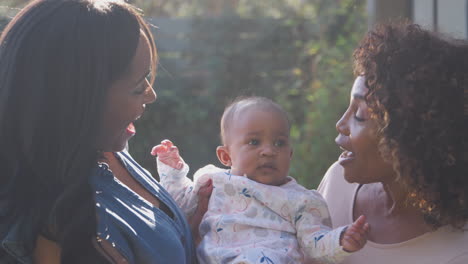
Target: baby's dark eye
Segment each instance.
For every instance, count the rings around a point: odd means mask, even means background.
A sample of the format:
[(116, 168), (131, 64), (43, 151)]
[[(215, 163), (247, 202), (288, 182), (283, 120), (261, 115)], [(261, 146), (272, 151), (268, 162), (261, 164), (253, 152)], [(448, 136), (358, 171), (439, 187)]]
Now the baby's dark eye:
[(285, 145), (286, 143), (286, 141), (284, 140), (277, 140), (274, 142), (274, 146), (277, 147), (281, 147)]
[(259, 140), (255, 139), (253, 139), (249, 141), (248, 144), (251, 145), (258, 145), (259, 144)]

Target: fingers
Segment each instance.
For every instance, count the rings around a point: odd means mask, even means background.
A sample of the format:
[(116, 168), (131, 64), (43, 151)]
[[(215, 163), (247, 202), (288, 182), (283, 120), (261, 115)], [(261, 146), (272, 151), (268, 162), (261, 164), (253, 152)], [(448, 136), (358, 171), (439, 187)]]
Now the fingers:
[(348, 235), (344, 235), (342, 239), (342, 245), (343, 249), (347, 252), (354, 252), (360, 249), (360, 245), (358, 241), (355, 240), (355, 239)]
[(351, 225), (361, 228), (366, 224), (366, 217), (363, 215), (362, 215), (357, 218), (359, 219), (355, 219), (357, 220)]
[(175, 147), (171, 141), (166, 139), (161, 142), (162, 143), (152, 148), (151, 153), (151, 155), (156, 156), (158, 156), (159, 160), (163, 163), (170, 166), (171, 167), (180, 170), (184, 167), (184, 162), (182, 158), (180, 157), (178, 148), (176, 146)]
[(206, 212), (208, 208), (209, 200), (210, 197), (213, 189), (212, 181), (210, 178), (205, 185), (201, 187), (200, 188), (197, 194), (199, 199), (198, 205), (194, 213), (188, 220), (192, 230), (192, 232), (194, 239), (195, 244), (198, 245), (201, 240), (201, 238), (198, 231), (198, 227), (200, 224), (201, 220)]
[(209, 202), (209, 199), (211, 195), (213, 188), (212, 180), (210, 178), (205, 185), (201, 187), (200, 188), (197, 194), (198, 195), (198, 199), (199, 201), (197, 210), (203, 215), (207, 211)]
[(164, 140), (160, 143), (168, 148), (168, 149), (172, 147), (173, 145), (173, 144), (170, 140), (166, 139)]
[(350, 229), (351, 231), (359, 233), (359, 234), (367, 236), (368, 233), (370, 228), (369, 224), (366, 221), (366, 217), (363, 215), (362, 215), (351, 225)]
[(210, 196), (213, 189), (212, 179), (209, 179), (205, 184), (204, 186), (200, 187), (200, 188), (197, 194), (199, 196), (199, 200), (201, 198), (205, 198), (209, 199)]
[(178, 148), (175, 146), (173, 144), (170, 140), (166, 139), (165, 139), (158, 145), (152, 148), (151, 153), (153, 156), (164, 154), (168, 152), (170, 152), (168, 153), (174, 152), (178, 153)]
[(153, 156), (160, 155), (162, 153), (166, 152), (167, 150), (166, 146), (162, 145), (156, 145), (158, 146), (154, 146), (151, 151), (151, 155)]
[(183, 168), (184, 164), (182, 161), (178, 161), (175, 167), (177, 170), (181, 170)]
[(367, 241), (367, 238), (370, 227), (366, 220), (365, 216), (361, 215), (357, 220), (346, 229), (343, 235), (342, 242), (343, 248), (347, 251), (352, 252), (356, 251), (360, 249), (364, 246)]
[(366, 233), (367, 236), (370, 230), (370, 226), (369, 223), (367, 223), (364, 225), (364, 229)]

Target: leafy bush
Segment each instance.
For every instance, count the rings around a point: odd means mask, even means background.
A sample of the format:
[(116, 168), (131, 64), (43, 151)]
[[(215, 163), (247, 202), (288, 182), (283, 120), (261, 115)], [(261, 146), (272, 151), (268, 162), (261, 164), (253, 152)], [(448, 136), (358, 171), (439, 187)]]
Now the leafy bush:
[[(141, 164), (156, 175), (154, 159), (149, 155), (151, 147), (166, 138), (173, 140), (179, 147), (184, 158), (192, 167), (193, 171), (208, 163), (220, 165), (214, 153), (219, 143), (219, 120), (226, 104), (241, 95), (259, 95), (271, 98), (283, 106), (289, 114), (293, 124), (291, 131), (294, 150), (291, 173), (300, 183), (310, 188), (316, 187), (329, 165), (337, 158), (339, 151), (334, 142), (336, 134), (334, 125), (346, 108), (353, 79), (352, 72), (351, 55), (367, 25), (364, 0), (279, 0), (261, 1), (239, 0), (184, 0), (158, 1), (134, 0), (130, 1), (144, 10), (147, 17), (154, 15), (159, 18), (148, 18), (149, 22), (155, 25), (154, 32), (160, 60), (155, 86), (159, 99), (150, 106), (141, 121), (137, 123), (138, 134), (130, 143), (130, 151)], [(0, 21), (0, 29), (4, 26), (8, 18), (2, 17)], [(20, 4), (25, 1), (15, 0)]]
[[(293, 123), (292, 136), (294, 151), (291, 173), (299, 182), (309, 187), (316, 187), (327, 168), (337, 158), (339, 151), (334, 142), (336, 136), (335, 123), (346, 108), (353, 79), (352, 73), (351, 54), (367, 25), (364, 13), (364, 1), (322, 1), (311, 2), (307, 7), (310, 13), (304, 14), (302, 9), (290, 9), (281, 18), (263, 17), (251, 17), (237, 13), (209, 18), (200, 17), (152, 19), (148, 20), (158, 27), (154, 31), (160, 59), (155, 89), (159, 99), (152, 105), (147, 106), (149, 110), (138, 124), (138, 135), (130, 143), (130, 150), (137, 160), (155, 174), (154, 159), (149, 156), (150, 147), (167, 138), (173, 140), (179, 147), (184, 158), (191, 166), (193, 171), (208, 163), (219, 164), (214, 151), (219, 144), (219, 119), (226, 104), (241, 95), (258, 95), (272, 98), (287, 110)], [(256, 14), (251, 7), (250, 12)]]

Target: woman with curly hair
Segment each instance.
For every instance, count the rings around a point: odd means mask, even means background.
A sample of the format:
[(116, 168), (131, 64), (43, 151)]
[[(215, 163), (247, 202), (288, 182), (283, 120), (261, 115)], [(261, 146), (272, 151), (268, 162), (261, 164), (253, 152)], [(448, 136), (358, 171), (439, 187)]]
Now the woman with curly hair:
[(380, 26), (368, 33), (354, 53), (356, 79), (351, 91), (351, 100), (348, 108), (336, 125), (339, 134), (335, 140), (343, 151), (338, 161), (330, 167), (319, 188), (328, 203), (334, 226), (346, 225), (353, 222), (356, 216), (365, 215), (371, 227), (368, 243), (363, 249), (345, 260), (346, 264), (365, 263), (451, 263), (468, 263), (468, 175), (466, 151), (467, 135), (468, 44), (464, 41), (445, 38), (425, 30), (414, 24), (394, 24)]

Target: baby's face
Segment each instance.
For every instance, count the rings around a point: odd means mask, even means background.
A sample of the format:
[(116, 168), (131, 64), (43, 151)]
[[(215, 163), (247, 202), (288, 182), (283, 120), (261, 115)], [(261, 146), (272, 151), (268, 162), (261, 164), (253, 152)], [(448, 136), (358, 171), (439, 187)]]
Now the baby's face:
[(278, 186), (286, 183), (289, 170), (292, 151), (289, 135), (289, 125), (287, 120), (283, 114), (274, 110), (261, 110), (253, 108), (246, 109), (237, 115), (234, 122), (230, 125), (230, 130), (227, 135), (228, 139), (227, 152), (228, 150), (231, 160), (231, 173), (235, 175), (245, 175), (250, 179), (265, 184)]

